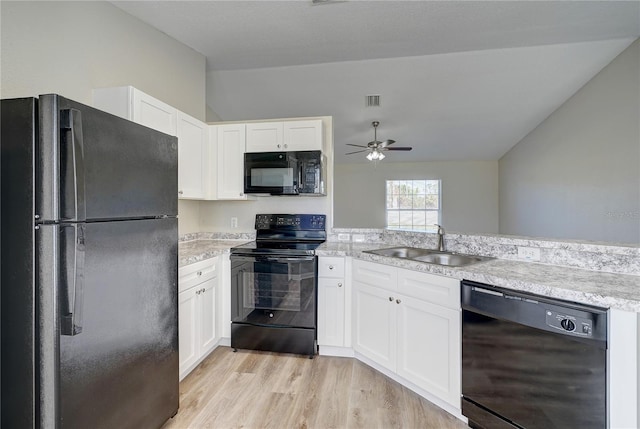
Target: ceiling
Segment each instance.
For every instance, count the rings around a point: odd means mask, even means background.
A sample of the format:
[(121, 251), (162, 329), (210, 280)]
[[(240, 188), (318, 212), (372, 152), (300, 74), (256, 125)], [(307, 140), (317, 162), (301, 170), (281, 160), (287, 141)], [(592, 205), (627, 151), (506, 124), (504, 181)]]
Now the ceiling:
[[(398, 145), (413, 145), (413, 152), (389, 154), (388, 160), (402, 161), (480, 159), (498, 159), (588, 81), (640, 35), (640, 2), (590, 1), (348, 1), (314, 5), (309, 1), (133, 1), (111, 2), (118, 7), (207, 56), (207, 105), (221, 120), (243, 120), (301, 116), (333, 115), (336, 162), (357, 162), (365, 158), (360, 155), (344, 156), (350, 150), (346, 143), (365, 144), (372, 139), (371, 120), (380, 120), (379, 139), (395, 139)], [(367, 94), (381, 94), (382, 107), (365, 108), (364, 99)]]

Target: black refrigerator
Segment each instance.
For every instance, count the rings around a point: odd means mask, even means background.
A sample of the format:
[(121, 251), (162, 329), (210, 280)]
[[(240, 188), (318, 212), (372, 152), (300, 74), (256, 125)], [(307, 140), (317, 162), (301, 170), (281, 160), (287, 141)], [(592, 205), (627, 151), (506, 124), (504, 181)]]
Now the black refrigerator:
[(57, 95), (44, 96), (0, 101), (1, 163), (1, 424), (8, 428), (158, 428), (178, 410), (177, 247), (177, 139)]

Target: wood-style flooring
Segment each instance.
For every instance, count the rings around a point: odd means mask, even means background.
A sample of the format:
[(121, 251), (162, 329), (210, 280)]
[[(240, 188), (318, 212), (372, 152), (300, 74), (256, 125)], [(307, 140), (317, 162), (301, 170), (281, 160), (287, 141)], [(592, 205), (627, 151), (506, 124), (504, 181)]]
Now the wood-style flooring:
[(313, 359), (304, 356), (240, 350), (235, 354), (230, 347), (219, 347), (180, 383), (180, 408), (178, 414), (164, 425), (162, 429), (191, 428), (368, 428), (468, 429), (467, 425), (389, 378), (355, 359), (349, 358), (318, 356)]

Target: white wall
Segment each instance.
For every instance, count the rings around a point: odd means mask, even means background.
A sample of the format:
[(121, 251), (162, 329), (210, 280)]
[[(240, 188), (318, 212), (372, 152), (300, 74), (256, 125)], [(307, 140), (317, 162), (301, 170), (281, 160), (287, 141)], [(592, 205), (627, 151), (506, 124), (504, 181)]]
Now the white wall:
[(386, 160), (376, 164), (336, 164), (335, 171), (334, 213), (336, 227), (384, 228), (385, 224), (385, 180), (402, 179), (442, 179), (442, 223), (446, 230), (471, 233), (498, 233), (498, 168), (497, 161), (467, 161), (404, 163), (393, 163)]
[[(27, 1), (15, 2), (1, 1), (0, 6), (0, 47), (1, 51), (0, 76), (0, 98), (33, 96), (45, 93), (56, 93), (86, 104), (92, 104), (91, 93), (93, 88), (114, 86), (131, 85), (201, 120), (205, 120), (206, 64), (204, 56), (106, 2), (33, 2)], [(179, 205), (180, 223), (180, 234), (197, 230), (198, 203), (181, 201)]]
[(510, 234), (629, 243), (640, 243), (640, 41), (636, 41), (505, 155), (499, 160), (500, 182), (500, 233)]

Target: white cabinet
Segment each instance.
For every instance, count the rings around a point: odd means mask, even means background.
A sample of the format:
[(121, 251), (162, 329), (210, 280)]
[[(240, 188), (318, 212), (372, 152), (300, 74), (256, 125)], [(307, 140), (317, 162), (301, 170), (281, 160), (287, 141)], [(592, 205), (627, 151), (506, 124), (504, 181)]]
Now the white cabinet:
[(178, 311), (179, 323), (179, 365), (180, 379), (182, 379), (214, 349), (218, 341), (216, 317), (216, 311), (218, 288), (218, 258), (213, 258), (180, 268), (179, 275)]
[(345, 258), (341, 257), (318, 257), (318, 344), (322, 353), (322, 346), (341, 347), (345, 347), (345, 342), (346, 284), (345, 279)]
[(135, 122), (148, 127), (170, 135), (177, 135), (177, 110), (169, 105), (146, 94), (134, 88), (132, 90), (132, 111), (133, 115), (131, 119)]
[(284, 147), (283, 136), (283, 122), (262, 122), (260, 123), (250, 123), (246, 124), (246, 152), (271, 152), (288, 150)]
[(211, 138), (217, 148), (217, 199), (228, 200), (246, 200), (247, 196), (244, 193), (244, 156), (245, 150), (246, 128), (246, 124), (225, 124), (212, 126), (210, 133)]
[(141, 91), (131, 86), (93, 89), (93, 104), (97, 108), (167, 134), (178, 137), (178, 197), (185, 199), (208, 199), (212, 191), (209, 187), (212, 166), (210, 161), (211, 157), (208, 146), (208, 125)]
[(459, 303), (459, 281), (451, 278), (397, 268), (354, 259), (353, 266), (354, 308), (354, 347), (355, 351), (458, 409), (460, 404), (461, 325)]
[(177, 119), (177, 133), (179, 141), (178, 152), (178, 194), (179, 198), (190, 199), (204, 199), (208, 197), (209, 175), (209, 144), (208, 125), (182, 112), (178, 112)]
[(283, 142), (285, 150), (293, 151), (322, 150), (323, 134), (322, 120), (285, 121), (283, 125)]
[(322, 150), (323, 136), (322, 120), (316, 120), (287, 121), (279, 122), (270, 122), (246, 123), (246, 152), (252, 152), (304, 151), (309, 150)]
[(93, 103), (94, 107), (167, 134), (177, 136), (177, 109), (131, 86), (124, 87), (102, 88), (93, 90)]

